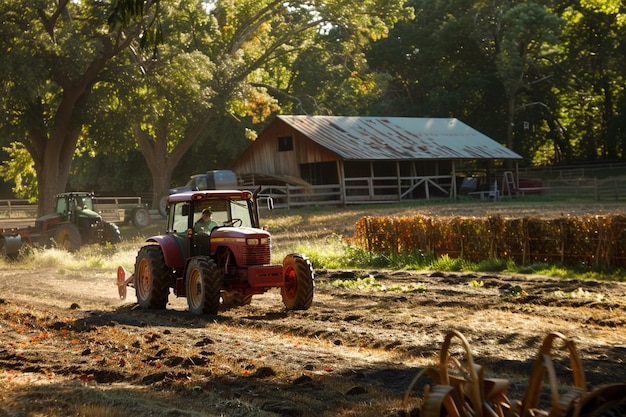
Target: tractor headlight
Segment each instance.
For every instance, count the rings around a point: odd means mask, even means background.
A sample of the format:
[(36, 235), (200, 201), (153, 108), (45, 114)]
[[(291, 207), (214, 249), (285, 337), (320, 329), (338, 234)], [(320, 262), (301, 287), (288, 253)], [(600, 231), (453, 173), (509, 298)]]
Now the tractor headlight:
[(246, 239), (246, 244), (249, 245), (268, 245), (270, 241), (270, 239), (268, 238), (250, 238)]

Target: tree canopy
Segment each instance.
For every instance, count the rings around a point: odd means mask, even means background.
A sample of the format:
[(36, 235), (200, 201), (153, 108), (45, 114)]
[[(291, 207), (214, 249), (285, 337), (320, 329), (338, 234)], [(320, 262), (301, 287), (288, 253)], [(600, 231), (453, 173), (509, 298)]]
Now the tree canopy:
[(531, 2), (479, 0), (366, 0), (358, 2), (343, 0), (274, 1), (270, 0), (179, 0), (53, 1), (0, 0), (0, 47), (3, 51), (0, 138), (6, 157), (0, 174), (15, 181), (15, 187), (30, 195), (37, 189), (41, 213), (50, 208), (52, 196), (70, 186), (110, 191), (117, 189), (150, 190), (154, 201), (174, 183), (183, 182), (191, 173), (226, 167), (276, 113), (431, 117), (456, 117), (524, 155), (526, 165), (624, 159), (626, 141), (625, 40), (626, 9), (620, 0), (601, 1), (537, 0)]

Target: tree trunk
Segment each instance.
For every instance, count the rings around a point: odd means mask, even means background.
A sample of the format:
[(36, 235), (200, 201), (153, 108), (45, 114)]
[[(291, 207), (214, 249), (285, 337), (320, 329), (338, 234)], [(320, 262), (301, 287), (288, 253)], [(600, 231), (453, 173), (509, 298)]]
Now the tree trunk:
[(167, 121), (165, 117), (161, 119), (160, 124), (155, 130), (155, 137), (151, 138), (148, 133), (137, 124), (133, 125), (133, 129), (134, 135), (151, 173), (153, 183), (152, 198), (152, 209), (158, 209), (161, 198), (167, 195), (170, 186), (172, 175), (174, 170), (185, 154), (195, 142), (208, 124), (213, 115), (210, 110), (205, 117), (194, 124), (187, 131), (184, 138), (178, 142), (172, 150), (168, 152), (168, 148)]
[[(507, 145), (510, 150), (515, 151), (514, 147), (513, 130), (514, 123), (515, 117), (515, 95), (510, 95), (507, 100), (507, 130), (506, 128), (507, 136)], [(511, 170), (513, 166), (513, 161), (508, 159), (505, 161), (505, 165), (508, 170)]]
[(80, 126), (72, 128), (72, 120), (75, 116), (74, 107), (77, 99), (63, 99), (55, 117), (56, 127), (50, 136), (40, 130), (32, 129), (29, 133), (28, 140), (23, 142), (33, 159), (38, 181), (38, 203), (37, 210), (38, 216), (52, 213), (55, 208), (55, 195), (64, 191), (69, 175), (73, 155), (80, 133)]

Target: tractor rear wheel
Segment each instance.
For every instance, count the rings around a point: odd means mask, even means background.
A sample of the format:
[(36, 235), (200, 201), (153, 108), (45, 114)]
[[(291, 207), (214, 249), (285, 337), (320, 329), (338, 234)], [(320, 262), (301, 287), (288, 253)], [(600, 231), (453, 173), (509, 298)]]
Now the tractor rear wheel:
[(141, 228), (146, 227), (150, 224), (151, 220), (150, 213), (146, 208), (140, 207), (132, 210), (132, 215), (131, 220), (133, 224), (136, 228)]
[(159, 208), (159, 212), (163, 217), (167, 217), (167, 208), (168, 206), (167, 199), (169, 195), (165, 195), (164, 197), (163, 195), (159, 201), (159, 205), (158, 210)]
[(136, 292), (138, 304), (143, 308), (148, 309), (165, 309), (168, 301), (169, 292), (168, 277), (172, 271), (165, 264), (164, 258), (161, 247), (156, 245), (145, 246), (140, 249), (136, 259), (135, 268), (134, 285)]
[(209, 257), (195, 257), (189, 261), (186, 274), (186, 291), (188, 306), (190, 312), (197, 315), (204, 314), (217, 314), (220, 304), (221, 280), (221, 272), (217, 267), (216, 263)]
[(284, 286), (280, 289), (284, 305), (289, 310), (306, 310), (311, 306), (313, 298), (314, 286), (314, 277), (311, 263), (306, 256), (299, 254), (288, 254), (283, 261)]
[(79, 250), (81, 246), (82, 241), (80, 231), (76, 225), (69, 223), (61, 224), (54, 230), (53, 237), (55, 243), (57, 247), (66, 250), (70, 252), (75, 252)]
[(103, 222), (103, 233), (104, 243), (109, 243), (114, 245), (121, 242), (121, 235), (118, 226), (113, 223), (107, 222)]

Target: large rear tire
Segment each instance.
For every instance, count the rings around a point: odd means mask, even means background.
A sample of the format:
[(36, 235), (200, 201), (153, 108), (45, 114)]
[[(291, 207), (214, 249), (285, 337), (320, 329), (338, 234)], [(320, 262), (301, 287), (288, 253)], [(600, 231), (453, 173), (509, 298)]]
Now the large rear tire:
[(167, 208), (168, 204), (167, 203), (167, 199), (169, 196), (170, 195), (165, 195), (164, 197), (163, 195), (159, 201), (159, 212), (163, 217), (167, 217)]
[(217, 314), (220, 304), (220, 298), (222, 275), (216, 264), (211, 258), (199, 256), (194, 258), (189, 261), (186, 274), (186, 291), (188, 306), (190, 312), (197, 315), (204, 314)]
[(10, 260), (14, 260), (18, 258), (21, 252), (22, 246), (21, 238), (18, 234), (14, 236), (0, 236), (0, 259), (5, 258)]
[(172, 271), (165, 264), (164, 258), (161, 247), (156, 245), (143, 246), (139, 251), (136, 259), (135, 268), (134, 285), (138, 303), (143, 309), (165, 309), (168, 301), (169, 291), (168, 278)]
[(289, 310), (304, 310), (309, 309), (313, 301), (314, 285), (314, 278), (312, 266), (309, 260), (306, 256), (299, 254), (288, 254), (283, 261), (283, 271), (285, 283), (281, 289), (281, 293), (284, 305)]
[(76, 225), (69, 223), (65, 224), (61, 224), (54, 230), (53, 237), (55, 243), (57, 247), (66, 250), (70, 252), (75, 252), (79, 250), (81, 246), (82, 242), (80, 231)]
[(103, 224), (103, 233), (104, 243), (109, 243), (114, 245), (121, 243), (121, 235), (118, 227), (115, 223), (105, 222)]

